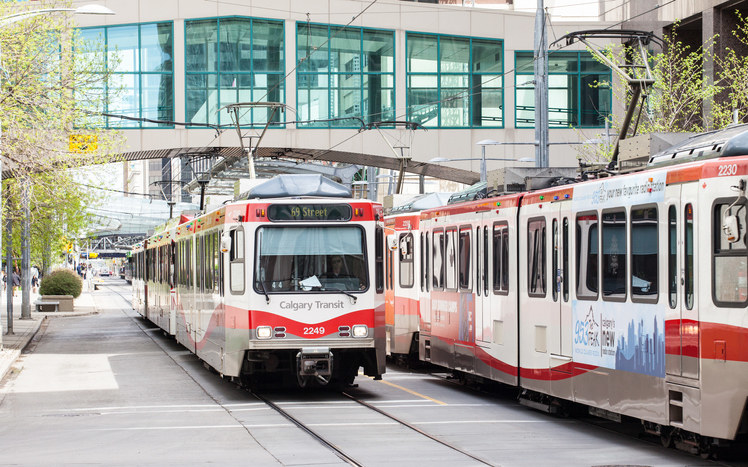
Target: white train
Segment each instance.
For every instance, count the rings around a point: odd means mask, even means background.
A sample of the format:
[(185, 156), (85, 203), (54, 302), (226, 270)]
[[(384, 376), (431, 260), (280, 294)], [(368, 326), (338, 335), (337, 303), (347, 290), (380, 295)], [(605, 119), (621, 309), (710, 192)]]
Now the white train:
[[(725, 440), (733, 440), (748, 432), (748, 247), (747, 236), (748, 126), (743, 125), (716, 132), (703, 134), (652, 158), (646, 170), (535, 191), (422, 210), (406, 229), (397, 217), (391, 221), (401, 244), (406, 235), (414, 237), (412, 267), (402, 265), (402, 255), (394, 254), (387, 270), (392, 329), (393, 352), (407, 351), (396, 342), (417, 341), (420, 359), (468, 374), (519, 387), (523, 403), (548, 410), (563, 408), (569, 401), (586, 405), (592, 413), (616, 419), (624, 415), (641, 419), (646, 430), (660, 435), (664, 444), (674, 442), (705, 454)], [(412, 323), (398, 314), (412, 314), (411, 290), (401, 287), (413, 278), (418, 295), (419, 324), (406, 329), (396, 323)]]
[(385, 370), (385, 348), (383, 274), (383, 229), (381, 204), (353, 199), (345, 188), (316, 176), (281, 176), (250, 191), (250, 200), (233, 202), (193, 219), (175, 220), (134, 249), (133, 307), (224, 376), (240, 378), (250, 383), (271, 379), (301, 384), (351, 383), (362, 366), (365, 374), (380, 379)]

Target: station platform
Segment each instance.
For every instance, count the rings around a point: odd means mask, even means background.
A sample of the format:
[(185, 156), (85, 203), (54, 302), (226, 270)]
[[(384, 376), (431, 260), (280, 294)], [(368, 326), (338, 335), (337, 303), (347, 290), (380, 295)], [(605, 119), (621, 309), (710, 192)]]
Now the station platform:
[(31, 293), (31, 319), (21, 319), (21, 306), (22, 300), (20, 290), (13, 299), (13, 333), (8, 335), (8, 326), (6, 296), (4, 291), (0, 292), (0, 328), (2, 332), (2, 340), (0, 344), (0, 381), (3, 380), (23, 351), (37, 333), (46, 319), (54, 319), (98, 313), (92, 294), (94, 287), (89, 288), (89, 284), (84, 284), (83, 291), (79, 297), (74, 300), (74, 312), (34, 312), (34, 303), (39, 297), (39, 293)]

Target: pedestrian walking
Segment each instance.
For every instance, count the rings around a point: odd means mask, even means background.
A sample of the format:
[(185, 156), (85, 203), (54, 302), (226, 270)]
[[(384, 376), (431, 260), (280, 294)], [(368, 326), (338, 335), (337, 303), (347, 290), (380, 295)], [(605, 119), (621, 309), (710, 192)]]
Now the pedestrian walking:
[(40, 274), (39, 268), (35, 265), (30, 269), (31, 274), (32, 292), (36, 293), (39, 282), (39, 278)]
[(19, 286), (20, 288), (21, 282), (21, 277), (18, 268), (15, 268), (13, 272), (12, 278), (13, 294), (14, 298), (16, 295), (16, 291)]
[(7, 286), (7, 277), (5, 272), (3, 269), (2, 274), (2, 285), (3, 291), (5, 291)]

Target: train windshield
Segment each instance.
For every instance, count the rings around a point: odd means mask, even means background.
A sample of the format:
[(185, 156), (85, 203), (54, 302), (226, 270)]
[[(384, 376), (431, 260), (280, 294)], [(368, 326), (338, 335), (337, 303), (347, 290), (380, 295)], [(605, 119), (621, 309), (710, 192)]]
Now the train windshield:
[(291, 292), (361, 291), (368, 288), (368, 281), (363, 230), (357, 226), (267, 226), (258, 229), (254, 281), (255, 290), (259, 293)]

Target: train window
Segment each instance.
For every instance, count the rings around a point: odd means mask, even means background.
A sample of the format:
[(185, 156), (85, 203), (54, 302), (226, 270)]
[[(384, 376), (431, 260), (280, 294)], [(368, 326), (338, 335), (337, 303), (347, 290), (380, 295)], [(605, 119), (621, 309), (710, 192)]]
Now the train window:
[(433, 289), (443, 289), (444, 285), (444, 281), (445, 267), (443, 259), (444, 247), (444, 232), (440, 230), (433, 233), (432, 248), (432, 259), (433, 257), (432, 266), (433, 270), (432, 281)]
[(394, 254), (392, 250), (388, 249), (386, 253), (387, 260), (386, 273), (386, 287), (389, 291), (394, 289)]
[(425, 283), (424, 276), (425, 267), (424, 265), (425, 261), (424, 248), (424, 234), (422, 231), (420, 234), (420, 243), (419, 247), (420, 261), (421, 274), (419, 279), (420, 285), (420, 290), (424, 292), (424, 287)]
[(214, 248), (213, 253), (213, 270), (214, 288), (213, 286), (214, 293), (219, 294), (221, 293), (220, 286), (221, 281), (220, 264), (220, 232), (213, 232), (213, 244)]
[(598, 217), (596, 213), (577, 215), (576, 224), (576, 265), (577, 297), (581, 299), (596, 299), (598, 290), (598, 244), (599, 240), (598, 229)]
[(570, 281), (568, 275), (570, 270), (569, 267), (569, 223), (568, 218), (564, 217), (563, 222), (562, 241), (563, 247), (562, 276), (563, 301), (566, 302), (569, 300), (569, 283)]
[(192, 240), (188, 239), (185, 244), (186, 265), (185, 269), (186, 275), (185, 280), (186, 278), (186, 284), (188, 288), (193, 286), (192, 285)]
[(466, 229), (461, 229), (459, 233), (458, 256), (459, 260), (458, 267), (458, 284), (460, 290), (472, 290), (471, 277), (471, 232), (469, 227)]
[(428, 233), (424, 235), (425, 245), (423, 249), (424, 253), (424, 267), (422, 273), (424, 279), (425, 285), (425, 291), (430, 291), (430, 261), (431, 255), (429, 254), (430, 250), (430, 237)]
[(501, 223), (493, 225), (493, 289), (496, 294), (508, 294), (508, 258), (509, 254), (508, 243), (508, 223)]
[(444, 287), (448, 290), (457, 290), (457, 231), (454, 227), (445, 231), (445, 251), (444, 255), (445, 273), (445, 280)]
[(385, 243), (384, 230), (381, 226), (377, 226), (375, 230), (375, 283), (376, 293), (382, 293), (384, 290), (384, 251)]
[(240, 294), (244, 293), (245, 287), (245, 269), (244, 246), (244, 231), (240, 229), (230, 231), (231, 244), (230, 253), (230, 268), (229, 272), (230, 290), (232, 294)]
[(694, 305), (694, 229), (693, 208), (691, 202), (685, 205), (684, 214), (684, 257), (685, 261), (684, 270), (684, 296), (686, 308), (690, 311)]
[(198, 237), (197, 268), (197, 288), (200, 292), (204, 292), (206, 286), (205, 282), (206, 276), (205, 272), (206, 254), (206, 244), (204, 235), (203, 236)]
[(625, 299), (626, 293), (626, 282), (627, 276), (626, 269), (627, 251), (626, 228), (626, 214), (622, 211), (616, 212), (605, 212), (602, 216), (602, 264), (603, 298)]
[(648, 301), (657, 302), (659, 290), (658, 283), (658, 253), (659, 249), (658, 242), (658, 213), (656, 207), (647, 207), (643, 208), (631, 208), (631, 268), (630, 281), (632, 301)]
[(528, 275), (528, 295), (533, 296), (544, 297), (546, 293), (546, 222), (544, 218), (532, 220), (530, 220), (527, 227), (528, 237), (528, 251), (527, 255)]
[(255, 289), (258, 293), (289, 292), (319, 292), (362, 291), (368, 289), (368, 280), (364, 231), (358, 225), (344, 226), (282, 226), (260, 227), (257, 232), (257, 253), (255, 265)]
[(668, 283), (669, 305), (671, 309), (675, 309), (677, 305), (677, 289), (678, 285), (677, 274), (678, 269), (677, 258), (677, 212), (676, 207), (671, 205), (668, 211)]
[(559, 243), (558, 220), (553, 218), (552, 227), (552, 272), (554, 279), (552, 286), (552, 296), (554, 302), (558, 301), (558, 297), (560, 290), (561, 271), (559, 269), (558, 259), (559, 253)]
[(399, 253), (399, 278), (400, 286), (404, 288), (411, 288), (414, 284), (414, 238), (412, 233), (400, 234), (398, 251)]
[(489, 273), (489, 242), (488, 227), (484, 225), (483, 230), (483, 243), (482, 273), (482, 277), (483, 291), (485, 296), (488, 296), (489, 286), (488, 287)]
[(478, 296), (482, 296), (482, 285), (483, 281), (482, 266), (482, 250), (485, 248), (482, 242), (480, 227), (476, 227), (476, 262), (475, 260), (476, 268), (476, 292)]
[[(713, 214), (713, 298), (716, 305), (721, 306), (744, 307), (748, 298), (748, 249), (746, 231), (748, 224), (746, 217), (748, 209), (745, 203), (734, 203), (735, 199), (715, 204)], [(730, 229), (723, 228), (727, 223)]]

